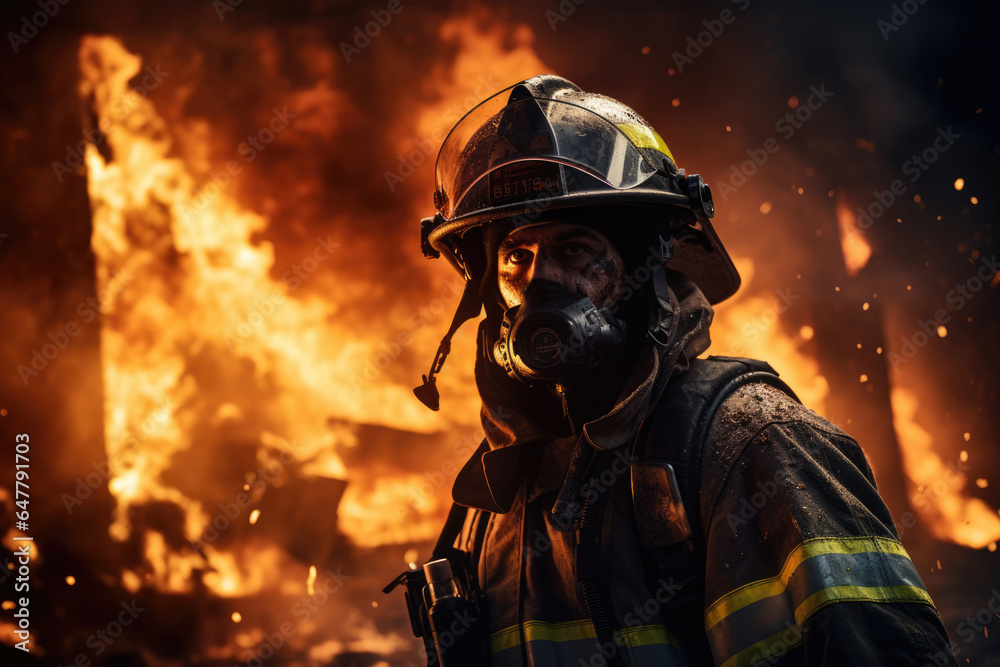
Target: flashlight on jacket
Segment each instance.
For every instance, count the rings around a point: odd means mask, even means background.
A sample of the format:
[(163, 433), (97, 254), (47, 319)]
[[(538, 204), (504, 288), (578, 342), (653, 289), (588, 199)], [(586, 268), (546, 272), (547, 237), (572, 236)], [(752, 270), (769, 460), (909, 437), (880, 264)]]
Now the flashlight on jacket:
[(488, 664), (485, 648), (486, 644), (482, 635), (483, 626), (480, 620), (480, 606), (469, 599), (459, 579), (454, 576), (448, 559), (444, 558), (426, 563), (423, 568), (428, 583), (424, 590), (424, 598), (435, 647), (441, 667), (463, 667)]

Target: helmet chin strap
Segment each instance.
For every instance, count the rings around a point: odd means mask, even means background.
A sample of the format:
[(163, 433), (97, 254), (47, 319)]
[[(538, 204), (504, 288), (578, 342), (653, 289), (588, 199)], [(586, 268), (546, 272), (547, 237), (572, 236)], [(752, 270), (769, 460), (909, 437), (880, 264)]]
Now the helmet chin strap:
[(479, 316), (482, 309), (482, 305), (480, 296), (473, 281), (467, 279), (460, 302), (457, 308), (450, 327), (440, 343), (431, 366), (429, 374), (422, 376), (423, 383), (413, 390), (415, 396), (426, 406), (434, 411), (439, 411), (440, 397), (436, 385), (436, 376), (441, 370), (450, 350), (452, 337), (465, 322)]
[[(650, 319), (648, 331), (649, 337), (657, 344), (664, 348), (668, 343), (670, 330), (674, 313), (674, 309), (670, 301), (670, 291), (667, 283), (665, 266), (667, 262), (673, 260), (673, 237), (668, 231), (664, 239), (664, 232), (660, 231), (657, 236), (660, 259), (651, 270), (651, 280), (656, 301)], [(655, 307), (658, 302), (659, 308)]]
[(665, 347), (668, 343), (670, 330), (674, 313), (674, 309), (670, 302), (669, 290), (666, 278), (665, 266), (659, 261), (651, 271), (651, 279), (656, 300), (660, 308), (654, 308), (649, 324), (648, 335), (658, 346)]

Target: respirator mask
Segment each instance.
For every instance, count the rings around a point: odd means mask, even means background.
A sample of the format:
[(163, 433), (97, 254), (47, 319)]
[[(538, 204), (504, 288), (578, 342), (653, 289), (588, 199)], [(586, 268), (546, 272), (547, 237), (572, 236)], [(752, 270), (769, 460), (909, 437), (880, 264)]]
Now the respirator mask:
[(537, 383), (552, 382), (560, 385), (571, 384), (611, 368), (626, 349), (627, 325), (607, 308), (598, 309), (587, 296), (571, 292), (559, 283), (536, 279), (525, 290), (523, 303), (506, 310), (500, 328), (499, 336), (493, 348), (494, 360), (513, 378), (530, 386)]

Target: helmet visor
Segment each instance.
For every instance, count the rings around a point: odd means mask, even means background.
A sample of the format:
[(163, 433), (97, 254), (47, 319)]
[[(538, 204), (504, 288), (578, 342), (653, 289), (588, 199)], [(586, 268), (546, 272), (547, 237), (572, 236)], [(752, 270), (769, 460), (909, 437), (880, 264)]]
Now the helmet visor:
[[(593, 111), (573, 103), (529, 97), (514, 100), (509, 88), (488, 99), (470, 111), (451, 131), (443, 143), (436, 165), (436, 188), (442, 196), (442, 215), (451, 220), (469, 191), (483, 179), (491, 176), (485, 188), (493, 205), (564, 193), (560, 164), (576, 168), (617, 189), (627, 189), (639, 185), (656, 173), (656, 167), (618, 126)], [(552, 167), (537, 169), (499, 168), (519, 162), (551, 163)]]

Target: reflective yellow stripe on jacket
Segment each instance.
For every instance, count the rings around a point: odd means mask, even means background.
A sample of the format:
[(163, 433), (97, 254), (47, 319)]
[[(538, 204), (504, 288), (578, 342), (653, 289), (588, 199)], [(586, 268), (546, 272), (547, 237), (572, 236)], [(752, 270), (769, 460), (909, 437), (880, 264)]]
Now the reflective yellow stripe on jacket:
[[(531, 621), (496, 632), (491, 637), (492, 667), (574, 667), (606, 664), (601, 652), (592, 623), (588, 619), (555, 624), (539, 621)], [(665, 667), (680, 667), (686, 664), (676, 639), (661, 625), (649, 625), (623, 629), (620, 639), (624, 643), (635, 664), (653, 664)]]
[(705, 613), (705, 626), (716, 662), (724, 667), (743, 667), (785, 652), (801, 643), (801, 628), (809, 616), (828, 604), (845, 601), (933, 603), (903, 546), (896, 540), (874, 537), (852, 537), (848, 538), (818, 538), (807, 540), (791, 552), (777, 576), (747, 584), (725, 595), (710, 606)]

